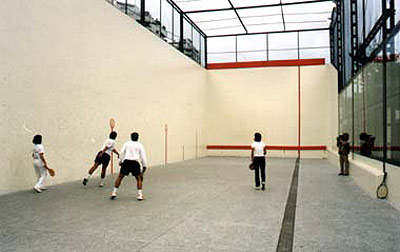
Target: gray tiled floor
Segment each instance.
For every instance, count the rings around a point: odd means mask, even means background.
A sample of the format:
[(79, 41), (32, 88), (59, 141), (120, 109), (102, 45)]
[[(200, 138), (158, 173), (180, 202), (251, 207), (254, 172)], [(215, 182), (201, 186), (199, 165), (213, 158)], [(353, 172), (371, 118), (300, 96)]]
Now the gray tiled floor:
[[(162, 167), (154, 167), (146, 173), (144, 188), (146, 200), (139, 202), (135, 200), (134, 178), (130, 177), (124, 180), (116, 200), (112, 202), (108, 197), (114, 179), (108, 176), (106, 188), (98, 188), (98, 178), (92, 179), (87, 187), (83, 187), (80, 181), (54, 186), (42, 194), (26, 191), (0, 197), (0, 251), (234, 251), (275, 251), (278, 240), (289, 187), (295, 163), (295, 159), (268, 159), (268, 188), (265, 192), (253, 190), (253, 175), (247, 168), (248, 158), (206, 158)], [(400, 213), (391, 207), (387, 202), (369, 198), (348, 178), (335, 176), (337, 171), (324, 160), (302, 160), (300, 170), (294, 246), (294, 251), (400, 251), (400, 246), (396, 240), (400, 235), (399, 219)]]

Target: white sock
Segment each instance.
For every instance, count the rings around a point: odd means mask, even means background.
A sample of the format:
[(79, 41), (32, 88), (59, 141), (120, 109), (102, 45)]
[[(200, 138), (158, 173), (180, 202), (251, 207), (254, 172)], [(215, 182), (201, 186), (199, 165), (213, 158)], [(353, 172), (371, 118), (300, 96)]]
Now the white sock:
[(142, 194), (142, 190), (140, 190), (142, 189), (138, 190), (138, 194)]
[(88, 175), (86, 178), (88, 181), (89, 179), (89, 178), (93, 175), (89, 174)]
[(102, 177), (100, 182), (103, 183), (104, 183), (105, 179), (103, 178)]
[(118, 188), (114, 187), (112, 191), (113, 193), (117, 192)]

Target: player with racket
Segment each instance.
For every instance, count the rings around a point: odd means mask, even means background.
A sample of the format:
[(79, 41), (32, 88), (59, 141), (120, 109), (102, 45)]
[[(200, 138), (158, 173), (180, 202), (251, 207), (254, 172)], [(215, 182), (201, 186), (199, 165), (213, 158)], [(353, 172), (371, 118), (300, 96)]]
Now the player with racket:
[(49, 168), (46, 160), (44, 156), (45, 150), (44, 152), (44, 148), (42, 144), (42, 136), (40, 135), (35, 135), (32, 142), (33, 142), (34, 146), (32, 154), (33, 160), (33, 164), (37, 178), (37, 182), (34, 186), (33, 189), (38, 193), (40, 193), (47, 188), (44, 187), (44, 181), (47, 175), (47, 172), (49, 172), (50, 176), (55, 176), (55, 172), (53, 169)]
[(99, 185), (100, 187), (104, 187), (104, 183), (106, 172), (110, 159), (111, 154), (112, 152), (116, 153), (119, 158), (119, 154), (118, 151), (114, 148), (115, 142), (116, 136), (117, 138), (117, 133), (114, 131), (109, 134), (109, 139), (105, 140), (101, 149), (97, 154), (94, 163), (90, 169), (89, 169), (87, 177), (83, 179), (83, 185), (86, 186), (90, 178), (99, 165), (102, 165), (101, 180)]
[[(255, 133), (254, 137), (254, 141), (251, 146), (251, 156), (252, 164), (249, 165), (250, 170), (254, 170), (255, 172), (255, 189), (258, 190), (265, 190), (265, 183), (266, 179), (265, 172), (265, 168), (266, 164), (265, 159), (266, 151), (266, 147), (265, 143), (261, 141), (262, 137), (260, 133)], [(260, 186), (260, 172), (261, 174), (261, 189)]]

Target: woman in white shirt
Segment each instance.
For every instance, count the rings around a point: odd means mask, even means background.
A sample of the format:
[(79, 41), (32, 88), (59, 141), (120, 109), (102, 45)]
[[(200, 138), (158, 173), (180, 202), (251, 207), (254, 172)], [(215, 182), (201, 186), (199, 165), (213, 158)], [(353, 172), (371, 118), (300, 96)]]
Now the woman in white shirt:
[(119, 154), (118, 151), (114, 148), (115, 142), (116, 136), (117, 138), (117, 133), (114, 131), (109, 134), (109, 139), (105, 140), (100, 150), (97, 154), (93, 164), (91, 168), (89, 169), (87, 177), (83, 179), (83, 185), (86, 186), (91, 176), (98, 167), (99, 165), (103, 165), (102, 166), (101, 178), (99, 186), (104, 188), (104, 183), (106, 172), (110, 159), (111, 154), (112, 152), (116, 153), (119, 158)]
[(266, 178), (265, 173), (265, 168), (266, 164), (265, 159), (266, 151), (266, 147), (265, 143), (261, 141), (262, 137), (260, 133), (255, 133), (254, 137), (254, 141), (251, 146), (252, 149), (251, 154), (251, 159), (254, 166), (255, 176), (255, 188), (256, 190), (260, 190), (260, 171), (261, 173), (261, 190), (265, 190), (265, 182)]
[(32, 154), (33, 160), (33, 164), (37, 178), (37, 182), (33, 188), (37, 193), (41, 193), (45, 188), (44, 187), (44, 181), (47, 175), (47, 171), (51, 170), (50, 169), (47, 164), (47, 162), (44, 156), (45, 150), (44, 152), (44, 148), (42, 144), (42, 136), (40, 135), (35, 135), (33, 139), (34, 148)]

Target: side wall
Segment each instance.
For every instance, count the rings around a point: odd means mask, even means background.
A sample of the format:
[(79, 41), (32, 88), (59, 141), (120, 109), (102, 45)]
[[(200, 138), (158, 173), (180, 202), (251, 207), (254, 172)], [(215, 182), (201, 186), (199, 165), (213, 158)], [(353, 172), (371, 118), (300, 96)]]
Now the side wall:
[[(300, 142), (302, 146), (313, 145), (324, 145), (331, 148), (337, 132), (337, 75), (332, 66), (326, 65), (319, 66), (285, 67), (258, 68), (226, 70), (214, 70), (209, 72), (210, 83), (209, 84), (207, 104), (209, 113), (207, 119), (207, 144), (226, 145), (245, 145), (252, 142), (254, 132), (261, 132), (264, 137), (264, 141), (269, 145), (292, 146), (298, 146), (299, 130), (299, 96), (300, 98)], [(232, 150), (226, 151), (208, 150), (208, 155), (237, 155), (248, 156), (250, 151)], [(297, 151), (270, 151), (268, 155), (273, 156), (293, 157), (297, 156)], [(325, 157), (325, 151), (303, 151), (302, 156), (307, 157)]]
[(0, 193), (31, 188), (35, 180), (30, 153), (33, 146), (31, 142), (33, 135), (39, 133), (43, 135), (48, 163), (59, 174), (49, 183), (59, 183), (82, 178), (92, 164), (94, 157), (109, 133), (109, 120), (114, 117), (118, 134), (116, 146), (118, 150), (129, 137), (130, 131), (138, 131), (141, 135), (141, 140), (146, 146), (150, 165), (164, 164), (164, 125), (168, 123), (168, 162), (182, 161), (183, 156), (188, 159), (202, 156), (203, 129), (205, 114), (206, 71), (188, 58), (121, 13), (105, 1), (93, 0), (82, 1), (74, 0), (44, 1), (3, 0), (0, 9), (1, 20), (0, 25), (0, 116), (0, 142), (4, 144), (0, 156)]

